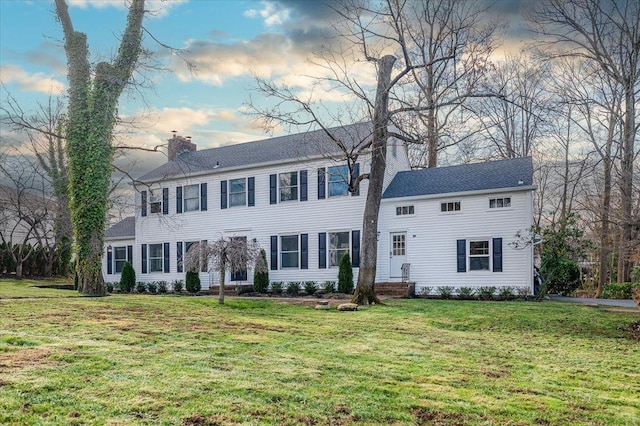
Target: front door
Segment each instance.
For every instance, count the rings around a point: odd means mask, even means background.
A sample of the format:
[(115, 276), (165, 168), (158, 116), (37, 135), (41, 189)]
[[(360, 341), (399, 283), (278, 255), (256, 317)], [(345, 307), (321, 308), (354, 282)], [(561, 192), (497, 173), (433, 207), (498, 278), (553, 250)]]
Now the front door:
[[(237, 267), (232, 267), (231, 277), (231, 281), (247, 281), (248, 276), (247, 271), (247, 265), (246, 264), (242, 265), (237, 265)], [(230, 237), (234, 242), (238, 242), (246, 246), (247, 242), (247, 237), (243, 236), (241, 237)]]
[(406, 261), (407, 258), (406, 253), (406, 232), (390, 233), (390, 278), (402, 278), (402, 266)]

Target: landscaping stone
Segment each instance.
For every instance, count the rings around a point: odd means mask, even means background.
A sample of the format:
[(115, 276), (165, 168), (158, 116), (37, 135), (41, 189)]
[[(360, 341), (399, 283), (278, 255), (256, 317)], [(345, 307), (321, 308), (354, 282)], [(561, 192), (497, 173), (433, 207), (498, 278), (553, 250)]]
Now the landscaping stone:
[(315, 305), (315, 309), (318, 310), (330, 310), (331, 308), (332, 307), (328, 304), (328, 300), (327, 303), (319, 303)]
[(358, 304), (352, 303), (346, 303), (338, 305), (337, 309), (340, 311), (357, 311), (358, 307)]

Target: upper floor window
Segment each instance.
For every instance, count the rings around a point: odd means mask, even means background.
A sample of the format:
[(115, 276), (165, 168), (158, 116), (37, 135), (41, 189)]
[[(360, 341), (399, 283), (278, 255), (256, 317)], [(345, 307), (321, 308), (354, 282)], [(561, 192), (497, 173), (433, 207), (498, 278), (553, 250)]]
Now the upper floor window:
[(409, 205), (407, 206), (400, 206), (396, 207), (396, 215), (400, 216), (401, 215), (413, 215), (414, 213), (414, 205)]
[(460, 211), (461, 209), (461, 203), (460, 201), (456, 201), (454, 202), (442, 202), (441, 205), (441, 212), (447, 212)]
[(241, 178), (239, 179), (235, 179), (229, 180), (229, 207), (240, 206), (246, 206), (246, 178)]
[(157, 194), (150, 193), (150, 198), (149, 203), (150, 209), (150, 213), (161, 213), (162, 209), (162, 197)]
[(190, 185), (184, 186), (184, 212), (195, 211), (200, 211), (200, 186), (201, 185), (197, 184)]
[(329, 197), (343, 196), (348, 194), (349, 184), (349, 169), (347, 165), (343, 165), (339, 166), (333, 166), (328, 168), (328, 187)]
[(502, 197), (500, 198), (491, 198), (489, 201), (489, 207), (492, 208), (496, 208), (511, 207), (511, 198), (509, 197)]
[(490, 253), (488, 240), (482, 240), (478, 241), (469, 241), (469, 270), (489, 270), (489, 259)]
[(279, 185), (280, 201), (298, 200), (298, 172), (288, 172), (284, 173), (279, 173)]

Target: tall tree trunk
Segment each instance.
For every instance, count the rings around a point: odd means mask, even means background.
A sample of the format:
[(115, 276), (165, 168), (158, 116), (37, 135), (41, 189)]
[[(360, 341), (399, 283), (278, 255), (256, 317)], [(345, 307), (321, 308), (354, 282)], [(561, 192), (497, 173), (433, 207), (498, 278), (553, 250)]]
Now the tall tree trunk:
[(437, 167), (438, 142), (438, 138), (436, 122), (437, 117), (434, 98), (435, 92), (433, 77), (433, 70), (428, 66), (426, 71), (428, 75), (425, 93), (427, 100), (428, 107), (427, 114), (427, 125), (428, 161), (427, 168), (433, 168)]
[(623, 149), (621, 161), (621, 177), (620, 181), (621, 201), (621, 228), (619, 246), (619, 252), (617, 272), (617, 282), (628, 282), (630, 278), (631, 261), (630, 256), (630, 247), (632, 240), (632, 208), (634, 143), (635, 139), (635, 104), (634, 87), (633, 83), (636, 79), (630, 77), (625, 86), (625, 105), (623, 139)]
[(95, 75), (92, 81), (86, 34), (74, 31), (65, 0), (55, 0), (57, 15), (63, 28), (68, 66), (69, 94), (68, 120), (66, 128), (67, 151), (69, 156), (70, 182), (71, 218), (73, 224), (76, 250), (76, 269), (78, 289), (81, 293), (89, 295), (105, 295), (105, 288), (101, 268), (108, 197), (113, 154), (112, 137), (118, 100), (133, 72), (141, 50), (142, 24), (144, 13), (144, 0), (133, 0), (130, 5), (126, 28), (113, 64), (102, 62), (96, 66)]
[(226, 268), (226, 264), (223, 262), (220, 267), (220, 272), (219, 270), (220, 276), (219, 297), (219, 304), (223, 305), (225, 302), (225, 282)]
[(377, 243), (378, 221), (386, 164), (386, 151), (388, 135), (389, 111), (388, 112), (389, 94), (391, 86), (391, 74), (396, 57), (387, 55), (377, 60), (377, 87), (374, 107), (373, 128), (373, 137), (371, 149), (371, 167), (369, 177), (369, 182), (363, 220), (363, 231), (362, 236), (363, 240), (358, 279), (352, 302), (367, 305), (371, 303), (381, 303), (374, 291), (377, 262)]
[(600, 251), (600, 256), (598, 268), (598, 284), (595, 296), (597, 298), (601, 297), (608, 274), (608, 266), (610, 250), (609, 249), (610, 240), (609, 229), (609, 221), (611, 198), (611, 162), (608, 158), (604, 158), (604, 190), (602, 203), (601, 220)]

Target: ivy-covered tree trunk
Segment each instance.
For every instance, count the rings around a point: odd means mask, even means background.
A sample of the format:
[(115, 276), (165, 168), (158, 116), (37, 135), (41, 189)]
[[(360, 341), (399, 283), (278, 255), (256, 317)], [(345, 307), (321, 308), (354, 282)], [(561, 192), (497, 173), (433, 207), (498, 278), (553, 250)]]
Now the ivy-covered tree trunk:
[(396, 57), (387, 55), (377, 60), (377, 87), (374, 108), (373, 127), (373, 138), (371, 148), (371, 167), (369, 177), (369, 182), (363, 220), (363, 241), (361, 245), (361, 254), (358, 280), (352, 301), (354, 303), (367, 305), (373, 303), (380, 303), (374, 289), (377, 264), (377, 245), (378, 217), (380, 208), (386, 165), (386, 151), (388, 135), (389, 113), (388, 107), (389, 101), (389, 93), (392, 86), (391, 79), (391, 74)]
[(68, 67), (69, 93), (68, 118), (66, 129), (67, 151), (69, 159), (69, 194), (76, 253), (76, 269), (78, 289), (81, 293), (89, 295), (105, 295), (105, 288), (101, 270), (101, 260), (103, 249), (107, 207), (113, 152), (112, 139), (118, 101), (136, 66), (141, 48), (144, 0), (132, 0), (129, 9), (127, 24), (117, 55), (113, 63), (101, 62), (96, 67), (92, 79), (86, 34), (74, 30), (65, 0), (55, 0), (57, 16), (63, 28)]

